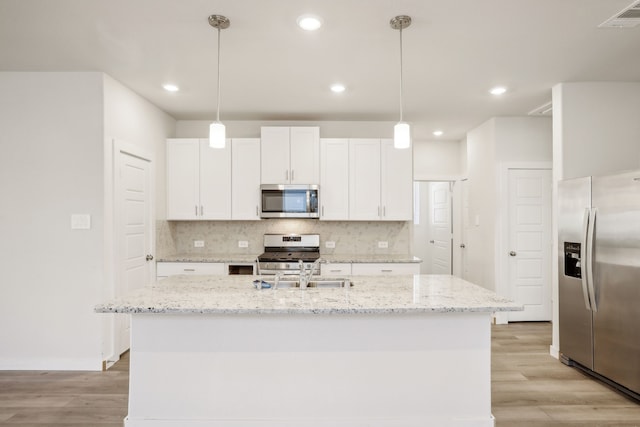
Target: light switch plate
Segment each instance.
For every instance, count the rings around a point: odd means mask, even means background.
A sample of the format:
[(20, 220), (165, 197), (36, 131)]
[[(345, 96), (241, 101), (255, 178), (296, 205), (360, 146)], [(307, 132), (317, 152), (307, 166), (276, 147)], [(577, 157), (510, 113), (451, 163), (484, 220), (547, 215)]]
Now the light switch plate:
[(238, 241), (238, 247), (241, 248), (248, 248), (248, 241), (247, 241), (242, 240)]
[(205, 244), (203, 240), (195, 240), (194, 243), (194, 247), (201, 248), (205, 246)]
[(88, 214), (71, 214), (71, 229), (77, 230), (82, 229), (87, 230), (91, 228), (91, 216)]
[(388, 248), (388, 242), (386, 241), (378, 241), (378, 248)]
[(335, 248), (336, 246), (335, 241), (326, 241), (325, 244), (325, 248)]

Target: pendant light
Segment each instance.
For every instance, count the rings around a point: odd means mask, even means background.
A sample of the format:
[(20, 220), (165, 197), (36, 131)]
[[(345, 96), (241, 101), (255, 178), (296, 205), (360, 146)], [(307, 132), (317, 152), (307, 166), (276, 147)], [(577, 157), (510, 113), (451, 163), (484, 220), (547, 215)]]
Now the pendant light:
[(403, 72), (402, 49), (402, 30), (411, 24), (411, 17), (406, 15), (400, 15), (391, 19), (390, 24), (392, 29), (399, 30), (400, 36), (400, 120), (394, 127), (394, 148), (401, 149), (409, 148), (411, 143), (410, 125), (403, 121)]
[(221, 30), (228, 28), (230, 24), (230, 20), (224, 16), (220, 15), (209, 15), (208, 20), (210, 25), (218, 30), (217, 49), (217, 109), (216, 120), (210, 124), (209, 137), (209, 145), (213, 148), (225, 148), (226, 133), (224, 124), (220, 122), (219, 115), (220, 111), (220, 38)]

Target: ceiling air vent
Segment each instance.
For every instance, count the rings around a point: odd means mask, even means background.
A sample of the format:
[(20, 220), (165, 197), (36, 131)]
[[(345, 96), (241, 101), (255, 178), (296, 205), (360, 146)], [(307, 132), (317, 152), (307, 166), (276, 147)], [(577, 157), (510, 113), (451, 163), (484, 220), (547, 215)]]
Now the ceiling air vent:
[(551, 116), (553, 108), (552, 107), (552, 102), (550, 101), (546, 103), (529, 112), (528, 115), (535, 116)]
[(631, 28), (640, 25), (640, 1), (635, 1), (635, 2), (598, 26), (598, 27), (603, 28)]

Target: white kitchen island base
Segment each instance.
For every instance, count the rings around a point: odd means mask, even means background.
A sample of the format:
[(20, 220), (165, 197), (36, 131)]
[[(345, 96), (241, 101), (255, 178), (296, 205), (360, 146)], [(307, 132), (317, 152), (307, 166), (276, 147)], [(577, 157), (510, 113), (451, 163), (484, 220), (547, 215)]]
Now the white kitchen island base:
[(157, 314), (150, 313), (132, 314), (132, 334), (129, 409), (125, 427), (186, 427), (190, 426), (235, 427), (429, 427), (494, 427), (491, 409), (490, 355), (491, 312), (435, 312), (430, 313), (340, 314), (244, 314), (230, 315), (177, 313)]

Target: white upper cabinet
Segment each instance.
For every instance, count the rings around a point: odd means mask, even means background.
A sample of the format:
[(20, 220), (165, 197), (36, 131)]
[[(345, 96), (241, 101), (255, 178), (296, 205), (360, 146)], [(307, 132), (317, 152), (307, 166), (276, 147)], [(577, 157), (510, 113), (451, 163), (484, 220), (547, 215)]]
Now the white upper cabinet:
[(380, 191), (380, 139), (351, 139), (349, 142), (349, 207), (351, 220), (377, 220), (381, 219)]
[(320, 220), (349, 220), (349, 143), (348, 139), (327, 138), (320, 141)]
[(227, 219), (231, 218), (231, 151), (228, 144), (226, 149), (214, 149), (209, 147), (207, 139), (169, 139), (167, 143), (167, 220), (190, 220), (197, 219), (202, 220)]
[(392, 140), (368, 139), (350, 139), (349, 144), (349, 220), (390, 220), (407, 221), (412, 219), (412, 153), (410, 149), (400, 150), (394, 148)]
[(319, 170), (320, 166), (319, 151), (319, 127), (261, 127), (261, 184), (319, 184)]
[(392, 139), (383, 139), (381, 142), (381, 193), (382, 219), (387, 220), (408, 221), (413, 219), (413, 168), (412, 149), (398, 149), (394, 148)]
[(231, 218), (235, 220), (259, 220), (260, 192), (260, 138), (234, 138), (232, 141), (232, 160), (231, 201), (232, 205), (231, 210)]

